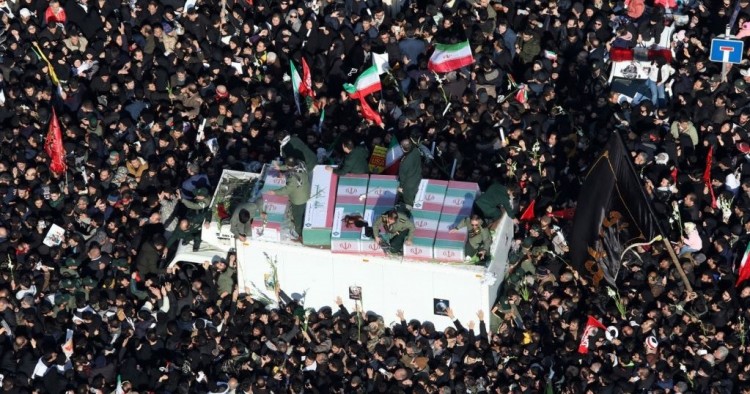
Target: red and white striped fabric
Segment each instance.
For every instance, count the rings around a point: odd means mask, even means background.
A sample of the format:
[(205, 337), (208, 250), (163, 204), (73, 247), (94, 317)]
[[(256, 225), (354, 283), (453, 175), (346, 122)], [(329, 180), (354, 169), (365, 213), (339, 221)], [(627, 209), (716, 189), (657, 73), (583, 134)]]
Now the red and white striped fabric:
[(632, 49), (624, 48), (612, 48), (610, 52), (610, 60), (613, 62), (634, 61), (649, 62), (657, 60), (658, 58), (662, 58), (669, 64), (672, 60), (672, 52), (668, 49), (659, 49), (637, 48)]
[(648, 79), (653, 67), (652, 63), (658, 59), (663, 59), (669, 64), (672, 60), (672, 54), (670, 50), (666, 49), (657, 49), (637, 48), (633, 49), (621, 48), (613, 48), (610, 52), (610, 59), (612, 62), (612, 76), (632, 80), (641, 80)]

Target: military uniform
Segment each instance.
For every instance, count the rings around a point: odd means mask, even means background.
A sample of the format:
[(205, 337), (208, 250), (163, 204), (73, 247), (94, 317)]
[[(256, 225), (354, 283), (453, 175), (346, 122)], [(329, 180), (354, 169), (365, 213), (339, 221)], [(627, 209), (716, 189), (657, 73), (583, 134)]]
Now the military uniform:
[(218, 291), (216, 292), (220, 295), (225, 292), (231, 295), (235, 282), (235, 268), (228, 267), (223, 271), (218, 274), (216, 279), (217, 287)]
[(183, 245), (187, 245), (191, 241), (195, 242), (196, 236), (198, 239), (198, 245), (200, 242), (200, 224), (196, 225), (191, 222), (187, 230), (182, 230), (178, 225), (172, 233), (168, 239), (166, 245), (167, 248), (171, 248), (174, 243), (181, 240)]
[(412, 221), (406, 214), (399, 212), (395, 221), (392, 225), (388, 225), (388, 218), (387, 213), (382, 215), (377, 218), (372, 229), (379, 234), (382, 228), (385, 230), (385, 234), (380, 235), (388, 241), (390, 252), (393, 253), (399, 254), (403, 253), (403, 246), (405, 241), (408, 240), (409, 242), (413, 241), (414, 234), (416, 229), (414, 224)]
[(281, 148), (282, 157), (287, 158), (291, 157), (304, 164), (309, 174), (311, 174), (317, 162), (317, 156), (301, 139), (296, 136), (290, 136), (288, 142), (284, 143)]
[(81, 287), (80, 292), (84, 293), (86, 301), (87, 300), (88, 302), (90, 291), (95, 287), (97, 287), (98, 282), (94, 279), (89, 277), (86, 277), (81, 280)]
[(203, 199), (196, 199), (193, 201), (183, 199), (179, 200), (189, 209), (186, 218), (189, 223), (188, 230), (182, 231), (178, 227), (173, 235), (178, 238), (169, 237), (172, 243), (177, 239), (182, 239), (188, 241), (192, 240), (193, 244), (193, 250), (196, 251), (200, 248), (202, 226), (205, 220), (210, 220), (211, 216), (209, 208), (210, 203), (208, 189), (201, 188), (194, 191), (195, 197), (203, 196)]
[[(252, 233), (251, 225), (253, 216), (260, 214), (263, 203), (260, 198), (258, 201), (241, 204), (235, 208), (230, 221), (230, 230), (235, 237), (236, 238), (240, 236), (250, 237)], [(239, 216), (241, 210), (246, 209), (249, 213), (250, 217), (246, 224), (241, 222)]]
[(465, 256), (475, 257), (481, 250), (485, 252), (484, 260), (489, 259), (492, 242), (492, 238), (489, 229), (481, 226), (477, 229), (471, 228), (471, 219), (467, 217), (457, 224), (455, 228), (460, 229), (465, 227), (468, 228), (468, 233), (467, 240), (465, 244)]
[(63, 278), (68, 278), (77, 280), (80, 276), (78, 269), (80, 265), (80, 261), (78, 261), (72, 258), (69, 258), (65, 260), (64, 267), (60, 268), (60, 273)]
[(291, 214), (295, 230), (298, 236), (301, 236), (304, 223), (304, 219), (306, 204), (310, 197), (311, 189), (310, 179), (305, 171), (295, 170), (293, 169), (287, 173), (285, 186), (275, 191), (274, 194), (281, 196), (288, 196)]
[(405, 154), (402, 158), (399, 167), (399, 171), (398, 175), (400, 188), (402, 189), (401, 194), (401, 201), (410, 207), (412, 207), (422, 178), (422, 169), (421, 154), (418, 148), (414, 147), (411, 151)]
[(475, 201), (475, 212), (482, 217), (488, 222), (492, 222), (498, 219), (502, 216), (504, 210), (511, 217), (515, 217), (515, 211), (510, 199), (507, 188), (499, 183), (495, 182), (480, 196)]
[(369, 173), (368, 151), (364, 146), (358, 145), (353, 148), (352, 151), (347, 154), (340, 166), (333, 171), (336, 175), (343, 176), (349, 174), (365, 174)]
[(116, 259), (112, 260), (111, 265), (116, 269), (122, 269), (123, 273), (124, 272), (130, 273), (130, 265), (126, 258), (119, 258), (121, 259)]
[(70, 308), (71, 296), (67, 294), (61, 293), (57, 293), (54, 297), (54, 306), (52, 310), (53, 314), (56, 316), (59, 312), (63, 311), (67, 312)]

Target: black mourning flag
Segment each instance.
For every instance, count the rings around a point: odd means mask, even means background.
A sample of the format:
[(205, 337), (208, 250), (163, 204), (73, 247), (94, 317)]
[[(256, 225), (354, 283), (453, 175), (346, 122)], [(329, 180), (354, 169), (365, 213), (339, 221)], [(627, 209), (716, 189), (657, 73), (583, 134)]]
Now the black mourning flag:
[(621, 255), (630, 244), (641, 242), (648, 242), (661, 232), (642, 187), (641, 181), (630, 161), (631, 160), (619, 134), (613, 132), (602, 155), (594, 162), (585, 179), (579, 196), (574, 218), (570, 245), (570, 255), (573, 267), (581, 274), (589, 277), (597, 287), (603, 278), (613, 286), (621, 265)]

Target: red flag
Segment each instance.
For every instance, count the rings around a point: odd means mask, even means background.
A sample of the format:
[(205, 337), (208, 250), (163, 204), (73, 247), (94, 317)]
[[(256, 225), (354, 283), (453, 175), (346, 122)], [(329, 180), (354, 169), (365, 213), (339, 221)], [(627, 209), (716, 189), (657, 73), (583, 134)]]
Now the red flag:
[(61, 127), (53, 107), (52, 115), (47, 136), (45, 142), (45, 150), (50, 159), (50, 170), (54, 173), (58, 174), (66, 172), (65, 155), (63, 144)]
[(362, 116), (366, 119), (371, 121), (379, 126), (383, 124), (382, 120), (379, 114), (371, 108), (364, 98), (360, 94), (359, 99), (361, 110)]
[(676, 166), (675, 166), (672, 171), (670, 175), (672, 179), (675, 184), (677, 183), (678, 170)]
[(706, 157), (706, 166), (704, 172), (703, 179), (705, 183), (710, 183), (711, 181), (711, 171), (712, 161), (713, 151), (713, 147), (710, 147)]
[(574, 216), (575, 212), (575, 208), (565, 208), (567, 209), (563, 209), (551, 212), (551, 216), (561, 219), (570, 220), (572, 220)]
[(587, 323), (582, 336), (578, 350), (579, 353), (584, 354), (588, 354), (589, 344), (589, 337), (593, 332), (593, 328), (598, 328), (606, 331), (606, 328), (603, 324), (589, 314)]
[(532, 200), (531, 202), (526, 209), (525, 209), (520, 218), (521, 221), (530, 221), (534, 219), (535, 217), (535, 206), (536, 200)]
[(713, 155), (713, 147), (709, 147), (709, 150), (707, 154), (706, 160), (706, 164), (704, 172), (703, 179), (705, 185), (709, 190), (711, 197), (711, 207), (715, 209), (717, 208), (716, 199), (714, 191), (712, 186), (711, 171)]
[(311, 73), (308, 65), (304, 57), (302, 57), (301, 61), (303, 73), (301, 83), (299, 87), (299, 94), (304, 97), (308, 97), (315, 98), (314, 92), (312, 88), (312, 84)]

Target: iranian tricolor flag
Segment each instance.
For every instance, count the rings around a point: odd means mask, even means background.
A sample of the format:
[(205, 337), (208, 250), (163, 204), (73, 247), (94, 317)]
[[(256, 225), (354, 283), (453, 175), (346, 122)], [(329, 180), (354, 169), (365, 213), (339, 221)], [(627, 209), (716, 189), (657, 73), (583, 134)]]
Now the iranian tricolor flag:
[(453, 44), (444, 44), (436, 43), (434, 51), (428, 63), (428, 69), (435, 72), (444, 73), (456, 70), (474, 63), (474, 60), (468, 40)]
[(294, 63), (291, 59), (290, 62), (290, 75), (292, 84), (292, 88), (297, 109), (297, 113), (301, 115), (300, 98), (300, 87), (302, 83), (300, 76)]
[(748, 245), (743, 256), (742, 255), (741, 263), (738, 274), (738, 278), (736, 284), (737, 287), (744, 281), (750, 278), (750, 243)]
[(382, 90), (382, 87), (378, 71), (374, 65), (363, 71), (355, 81), (354, 84), (345, 83), (343, 86), (344, 90), (348, 92), (351, 97), (355, 99), (366, 96), (375, 92)]
[(397, 138), (393, 136), (388, 150), (386, 154), (385, 163), (385, 168), (382, 174), (391, 175), (397, 175), (400, 165), (401, 159), (404, 155), (404, 152)]

